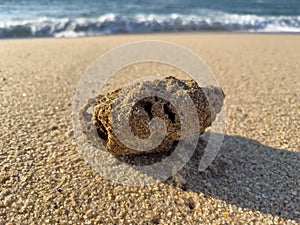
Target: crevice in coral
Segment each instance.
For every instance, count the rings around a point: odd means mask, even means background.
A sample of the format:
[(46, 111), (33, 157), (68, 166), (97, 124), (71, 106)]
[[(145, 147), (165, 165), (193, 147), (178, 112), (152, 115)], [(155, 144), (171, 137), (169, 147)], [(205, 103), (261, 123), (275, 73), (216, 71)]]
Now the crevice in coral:
[(97, 132), (99, 136), (102, 140), (104, 140), (105, 143), (107, 143), (108, 139), (108, 133), (104, 126), (103, 125), (100, 121), (100, 119), (97, 124), (98, 125), (97, 130)]

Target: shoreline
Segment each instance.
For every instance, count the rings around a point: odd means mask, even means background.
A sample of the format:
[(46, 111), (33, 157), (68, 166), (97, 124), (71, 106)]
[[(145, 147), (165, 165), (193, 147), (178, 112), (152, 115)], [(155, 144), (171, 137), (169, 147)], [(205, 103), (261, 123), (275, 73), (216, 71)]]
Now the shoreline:
[(15, 41), (22, 40), (42, 40), (47, 39), (45, 40), (54, 39), (63, 40), (74, 39), (95, 38), (99, 38), (106, 37), (111, 38), (111, 37), (142, 36), (184, 36), (188, 35), (191, 36), (198, 35), (202, 36), (209, 35), (216, 36), (220, 35), (224, 35), (228, 36), (233, 35), (260, 36), (300, 36), (300, 32), (262, 32), (236, 31), (204, 31), (202, 32), (167, 32), (140, 33), (112, 34), (100, 35), (92, 36), (70, 37), (18, 37), (4, 38), (0, 38), (0, 42), (4, 41), (17, 40)]

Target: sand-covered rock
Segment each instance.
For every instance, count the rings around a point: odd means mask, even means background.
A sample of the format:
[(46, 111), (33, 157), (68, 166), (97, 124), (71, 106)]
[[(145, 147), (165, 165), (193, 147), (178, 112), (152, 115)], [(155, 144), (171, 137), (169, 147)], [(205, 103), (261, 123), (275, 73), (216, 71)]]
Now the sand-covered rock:
[[(97, 96), (96, 101), (96, 105), (94, 109), (94, 117), (93, 121), (96, 126), (98, 134), (106, 148), (106, 150), (116, 155), (137, 154), (142, 153), (136, 149), (126, 147), (117, 137), (113, 124), (113, 119), (117, 115), (113, 115), (113, 111), (116, 107), (121, 115), (127, 115), (129, 119), (128, 123), (115, 119), (115, 121), (119, 121), (118, 127), (126, 126), (130, 125), (130, 130), (134, 135), (140, 139), (147, 139), (151, 133), (149, 126), (151, 120), (158, 117), (162, 119), (166, 125), (165, 137), (160, 145), (148, 152), (159, 152), (172, 151), (180, 139), (181, 123), (177, 108), (167, 100), (160, 97), (151, 95), (151, 89), (163, 93), (171, 93), (176, 101), (182, 101), (181, 97), (190, 97), (198, 114), (199, 124), (199, 128), (196, 134), (192, 133), (189, 135), (194, 136), (202, 134), (211, 124), (214, 120), (217, 113), (219, 113), (223, 104), (224, 94), (220, 88), (211, 86), (201, 88), (194, 80), (180, 80), (170, 76), (165, 79), (159, 80), (144, 81), (138, 82), (132, 85), (121, 88), (104, 95)], [(137, 96), (148, 96), (138, 100), (128, 112), (128, 106), (133, 99), (137, 99)]]

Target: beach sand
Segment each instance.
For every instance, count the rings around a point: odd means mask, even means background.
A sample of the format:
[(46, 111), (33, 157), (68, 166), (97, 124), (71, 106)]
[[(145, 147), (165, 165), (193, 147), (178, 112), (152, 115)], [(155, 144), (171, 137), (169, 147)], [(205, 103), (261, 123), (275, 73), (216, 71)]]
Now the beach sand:
[[(58, 39), (0, 40), (0, 47), (0, 195), (0, 224), (208, 224), (300, 224), (299, 198), (300, 172), (300, 114), (299, 95), (300, 85), (300, 35), (208, 34), (185, 34), (165, 35), (146, 35), (110, 36), (90, 38)], [(192, 173), (185, 189), (168, 183), (139, 187), (128, 187), (116, 184), (106, 180), (88, 165), (77, 150), (72, 125), (72, 105), (77, 83), (87, 68), (97, 57), (116, 46), (138, 40), (160, 40), (173, 42), (192, 50), (204, 60), (213, 71), (226, 96), (227, 113), (226, 134), (218, 157), (211, 167), (201, 174)]]

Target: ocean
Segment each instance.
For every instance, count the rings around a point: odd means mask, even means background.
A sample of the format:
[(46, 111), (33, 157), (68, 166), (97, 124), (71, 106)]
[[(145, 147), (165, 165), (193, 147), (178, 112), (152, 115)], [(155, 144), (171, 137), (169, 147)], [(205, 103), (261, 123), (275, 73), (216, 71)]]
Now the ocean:
[(150, 1), (142, 0), (130, 0), (126, 1), (116, 0), (23, 0), (0, 0), (0, 38), (57, 37), (55, 38), (68, 37), (97, 36), (102, 35), (125, 34), (137, 33), (190, 32), (290, 32), (300, 33), (300, 0), (217, 0), (213, 1), (203, 0), (154, 0)]

